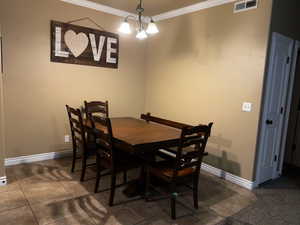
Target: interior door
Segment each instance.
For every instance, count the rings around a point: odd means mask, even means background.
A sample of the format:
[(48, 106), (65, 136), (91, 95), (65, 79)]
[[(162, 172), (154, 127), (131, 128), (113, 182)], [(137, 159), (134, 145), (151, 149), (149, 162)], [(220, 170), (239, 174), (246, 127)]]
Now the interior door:
[(289, 78), (291, 67), (291, 62), (294, 44), (293, 40), (277, 33), (273, 33), (272, 38), (270, 55), (267, 75), (265, 88), (264, 103), (261, 123), (261, 131), (259, 163), (258, 171), (259, 177), (259, 183), (262, 183), (266, 181), (277, 177), (278, 164), (279, 160), (278, 157), (281, 147), (281, 143), (283, 127), (283, 122), (285, 114), (288, 90)]
[[(300, 91), (297, 87), (300, 83), (300, 50), (298, 50), (297, 55), (297, 60), (295, 72), (295, 77), (296, 75), (294, 89), (294, 94), (293, 98), (295, 99), (295, 103), (292, 107), (296, 108), (295, 117), (296, 118), (294, 122), (295, 126), (292, 134), (293, 140), (292, 144), (293, 142), (292, 148), (290, 152), (290, 159), (289, 163), (295, 166), (300, 167)], [(289, 150), (291, 149), (287, 149), (287, 151)]]
[(300, 111), (297, 111), (297, 118), (298, 116), (297, 123), (297, 130), (295, 130), (295, 138), (294, 142), (295, 146), (295, 149), (293, 149), (292, 156), (292, 161), (291, 161), (294, 166), (300, 167)]

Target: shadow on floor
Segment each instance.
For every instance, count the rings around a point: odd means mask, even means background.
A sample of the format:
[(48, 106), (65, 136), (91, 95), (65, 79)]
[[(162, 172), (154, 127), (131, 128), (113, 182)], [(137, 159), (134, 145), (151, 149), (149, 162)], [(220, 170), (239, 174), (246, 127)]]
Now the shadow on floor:
[[(21, 206), (26, 208), (29, 217), (33, 215), (39, 225), (48, 225), (69, 224), (76, 225), (80, 224), (91, 225), (101, 224), (106, 225), (112, 224), (125, 225), (157, 225), (176, 224), (170, 218), (170, 212), (169, 199), (147, 203), (143, 200), (129, 202), (111, 207), (108, 206), (109, 191), (94, 194), (93, 192), (95, 181), (95, 169), (91, 168), (87, 170), (87, 181), (83, 182), (79, 182), (80, 172), (79, 168), (75, 173), (70, 173), (71, 158), (63, 159), (51, 160), (7, 167), (6, 171), (9, 178), (15, 184), (12, 188), (10, 180), (7, 189), (2, 194), (0, 191), (0, 198), (10, 192), (16, 191), (20, 192), (21, 198), (27, 204)], [(191, 210), (185, 206), (192, 208), (193, 204), (192, 197), (192, 193), (178, 199), (181, 204), (177, 204), (177, 212), (179, 219), (175, 221), (177, 225), (184, 224), (194, 225), (207, 224), (216, 224), (224, 219), (224, 216), (229, 216), (245, 207), (245, 201), (249, 205), (252, 200), (248, 197), (251, 193), (226, 181), (202, 172), (200, 177), (199, 194), (199, 210)], [(115, 197), (116, 203), (125, 201), (129, 199), (122, 192), (123, 188), (118, 188)], [(0, 216), (6, 216), (5, 210), (1, 210), (1, 205), (15, 204), (16, 200), (13, 198), (0, 203)], [(110, 182), (109, 175), (101, 180), (100, 189), (108, 187)], [(136, 179), (139, 175), (139, 170), (133, 170), (128, 175), (128, 179)], [(118, 178), (118, 182), (122, 183), (122, 173)], [(25, 210), (17, 207), (13, 207), (17, 214), (18, 210)], [(7, 218), (6, 222), (15, 218)], [(228, 211), (228, 203), (231, 205)], [(234, 211), (230, 210), (234, 207)]]

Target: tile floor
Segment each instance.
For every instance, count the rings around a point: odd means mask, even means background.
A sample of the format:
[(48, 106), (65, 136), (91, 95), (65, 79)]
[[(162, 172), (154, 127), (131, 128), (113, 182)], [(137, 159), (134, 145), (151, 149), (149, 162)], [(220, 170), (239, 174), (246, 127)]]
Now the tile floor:
[[(87, 181), (79, 183), (80, 170), (73, 174), (69, 173), (70, 158), (64, 159), (52, 160), (8, 167), (6, 171), (9, 183), (6, 187), (0, 187), (0, 225), (131, 225), (165, 225), (169, 224), (178, 225), (250, 225), (300, 225), (300, 185), (289, 181), (281, 181), (276, 184), (268, 184), (263, 187), (252, 192), (203, 172), (201, 176), (199, 210), (189, 210), (186, 206), (192, 207), (192, 199), (190, 195), (179, 198), (181, 204), (177, 204), (178, 218), (175, 222), (170, 219), (168, 200), (164, 200), (146, 203), (142, 200), (136, 200), (111, 207), (107, 205), (109, 191), (93, 194), (95, 172), (92, 167), (87, 173)], [(116, 203), (128, 200), (122, 193), (122, 188), (118, 188), (116, 194)], [(102, 180), (101, 187), (105, 189), (109, 184), (108, 176)], [(133, 171), (129, 175), (129, 180), (139, 174)]]

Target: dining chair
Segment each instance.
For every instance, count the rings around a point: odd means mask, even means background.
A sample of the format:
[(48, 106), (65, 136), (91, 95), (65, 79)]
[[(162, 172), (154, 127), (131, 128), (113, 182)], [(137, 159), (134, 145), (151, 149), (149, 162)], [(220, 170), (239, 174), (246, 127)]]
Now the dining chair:
[[(86, 116), (87, 119), (90, 119), (91, 117), (91, 116), (100, 114), (100, 116), (104, 116), (109, 117), (108, 105), (108, 101), (103, 102), (101, 101), (95, 101), (87, 102), (89, 101), (84, 101), (84, 109)], [(95, 128), (94, 124), (92, 124), (93, 126), (93, 128)]]
[[(97, 146), (95, 143), (87, 141), (87, 135), (88, 131), (85, 129), (81, 111), (78, 109), (73, 108), (67, 105), (66, 105), (70, 126), (72, 139), (73, 151), (73, 155), (71, 171), (72, 173), (76, 170), (75, 169), (76, 160), (82, 158), (82, 167), (80, 181), (84, 181), (85, 174), (87, 166), (94, 165), (96, 164), (91, 164), (87, 165), (87, 159), (92, 155), (96, 153)], [(81, 153), (81, 157), (77, 157), (79, 153)]]
[[(102, 177), (101, 173), (103, 169), (109, 169), (111, 177), (110, 194), (109, 201), (109, 206), (113, 206), (115, 191), (116, 187), (116, 177), (118, 173), (128, 171), (128, 170), (140, 167), (140, 162), (132, 155), (128, 154), (122, 150), (116, 148), (113, 139), (113, 135), (111, 123), (110, 118), (106, 117), (92, 116), (91, 118), (96, 125), (95, 133), (97, 137), (97, 142), (100, 148), (97, 151), (96, 158), (97, 170), (97, 174), (95, 188), (95, 193), (97, 193), (99, 188), (100, 178)], [(124, 185), (127, 181), (124, 178)]]
[[(183, 127), (178, 145), (178, 147), (169, 149), (164, 149), (163, 151), (170, 156), (174, 155), (173, 160), (166, 160), (158, 162), (155, 162), (147, 166), (146, 171), (146, 201), (149, 201), (150, 175), (156, 177), (163, 180), (169, 184), (171, 193), (167, 193), (167, 197), (170, 197), (171, 201), (171, 215), (172, 219), (176, 219), (176, 199), (179, 193), (177, 191), (177, 186), (188, 177), (192, 178), (192, 184), (194, 207), (196, 209), (198, 209), (198, 189), (199, 177), (202, 160), (204, 155), (206, 155), (205, 150), (206, 144), (211, 132), (211, 130), (213, 123), (209, 123), (208, 125), (190, 126)], [(152, 184), (151, 186), (155, 188)]]
[[(91, 119), (91, 117), (97, 115), (102, 116), (109, 117), (108, 105), (108, 101), (93, 101), (87, 102), (89, 101), (84, 101), (84, 107), (85, 119), (86, 117), (85, 123), (89, 125), (89, 127), (95, 128), (95, 125)], [(93, 133), (89, 133), (89, 134), (87, 137), (88, 141), (93, 142), (97, 141), (96, 140), (96, 138)]]

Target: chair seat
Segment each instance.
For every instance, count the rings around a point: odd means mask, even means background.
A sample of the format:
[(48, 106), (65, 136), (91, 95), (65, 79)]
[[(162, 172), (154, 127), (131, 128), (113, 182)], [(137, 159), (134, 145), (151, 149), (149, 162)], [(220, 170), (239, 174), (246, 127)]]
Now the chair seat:
[[(161, 169), (153, 168), (151, 169), (151, 173), (153, 173), (158, 176), (163, 175), (169, 178), (172, 178), (174, 173), (172, 169), (168, 168)], [(196, 170), (193, 168), (186, 168), (178, 171), (178, 176), (181, 177), (186, 176), (191, 174)]]
[[(158, 154), (163, 155), (161, 154), (166, 155), (169, 157), (173, 157), (175, 160), (176, 156), (177, 150), (176, 148), (167, 148), (163, 149), (160, 149), (158, 152)], [(193, 152), (194, 150), (194, 148), (192, 147), (186, 147), (184, 148), (183, 149), (183, 154), (190, 153), (188, 152)], [(205, 152), (204, 151), (203, 156), (207, 156), (208, 154), (209, 153)]]
[(87, 148), (92, 151), (93, 149), (96, 153), (96, 150), (100, 147), (94, 142), (88, 142), (87, 144)]
[[(120, 151), (116, 151), (116, 155), (114, 165), (116, 170), (118, 171), (122, 171), (136, 168), (140, 167), (140, 160), (135, 157), (128, 154), (124, 153)], [(100, 154), (101, 158), (100, 162), (101, 166), (106, 167), (104, 168), (111, 169), (112, 167), (112, 163), (110, 159), (105, 157), (102, 152), (101, 149), (98, 149), (97, 154)]]
[[(156, 165), (151, 167), (150, 168), (150, 173), (151, 173), (157, 176), (161, 177), (163, 176), (168, 178), (172, 178), (174, 173), (173, 171), (174, 171), (172, 164), (175, 161), (162, 161), (154, 164)], [(177, 176), (182, 177), (187, 176), (195, 172), (195, 169), (193, 168), (185, 168), (181, 170), (178, 170), (178, 172)]]
[[(98, 148), (99, 150), (99, 147), (97, 146), (98, 145), (92, 142), (88, 142), (86, 145), (87, 149), (86, 148), (86, 153), (88, 157), (91, 156), (97, 155), (96, 154)], [(82, 146), (79, 146), (79, 149), (78, 149), (81, 154), (83, 154), (83, 150)]]

